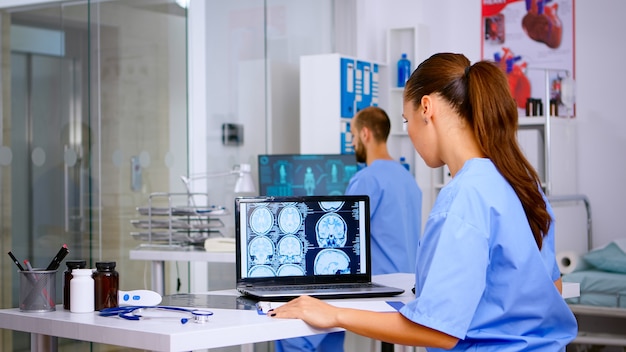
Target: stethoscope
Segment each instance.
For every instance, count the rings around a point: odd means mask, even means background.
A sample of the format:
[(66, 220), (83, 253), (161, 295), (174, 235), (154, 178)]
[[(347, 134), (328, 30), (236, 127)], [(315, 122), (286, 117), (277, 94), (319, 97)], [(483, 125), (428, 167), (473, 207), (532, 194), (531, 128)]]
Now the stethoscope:
[[(190, 314), (194, 322), (201, 324), (208, 322), (209, 317), (213, 315), (213, 312), (205, 309), (195, 309), (167, 306), (121, 306), (119, 307), (105, 308), (100, 311), (99, 316), (117, 316), (124, 319), (129, 320), (158, 319), (162, 319), (173, 318), (172, 316), (168, 316), (160, 315), (162, 316), (148, 315), (144, 314), (151, 310), (157, 310), (175, 312), (180, 312)], [(182, 317), (176, 316), (175, 318), (180, 318), (180, 323), (185, 324), (191, 320), (187, 317)]]

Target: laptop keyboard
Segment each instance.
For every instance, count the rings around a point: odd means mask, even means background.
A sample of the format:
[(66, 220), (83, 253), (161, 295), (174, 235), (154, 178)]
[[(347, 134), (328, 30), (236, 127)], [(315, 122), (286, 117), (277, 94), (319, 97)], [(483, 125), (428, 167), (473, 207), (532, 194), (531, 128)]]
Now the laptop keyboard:
[(299, 285), (279, 286), (275, 286), (257, 287), (256, 290), (259, 291), (264, 291), (268, 292), (289, 290), (306, 291), (310, 291), (329, 290), (333, 291), (338, 290), (352, 289), (356, 289), (375, 286), (371, 283), (351, 283), (349, 284), (321, 284)]

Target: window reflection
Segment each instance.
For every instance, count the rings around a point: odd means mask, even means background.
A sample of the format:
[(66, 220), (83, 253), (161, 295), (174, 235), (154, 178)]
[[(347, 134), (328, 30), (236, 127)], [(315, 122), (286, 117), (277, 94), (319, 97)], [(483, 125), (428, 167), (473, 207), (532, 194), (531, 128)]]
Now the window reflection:
[[(10, 113), (2, 115), (3, 136), (0, 140), (0, 218), (2, 251), (12, 251), (19, 259), (28, 259), (35, 266), (46, 266), (61, 245), (67, 244), (71, 251), (65, 260), (84, 259), (91, 268), (100, 260), (116, 260), (120, 273), (120, 288), (127, 290), (149, 287), (149, 279), (144, 280), (145, 262), (128, 260), (128, 251), (139, 244), (130, 235), (132, 225), (129, 221), (151, 192), (166, 191), (180, 179), (170, 180), (170, 174), (185, 174), (187, 166), (187, 98), (186, 11), (173, 0), (154, 2), (121, 0), (100, 2), (49, 2), (5, 11), (5, 18), (10, 19), (11, 26), (3, 26), (6, 35), (11, 35), (10, 60), (1, 63), (10, 70), (10, 86), (2, 85), (3, 101), (10, 101)], [(4, 308), (16, 307), (19, 287), (15, 267), (1, 266), (0, 279), (7, 284), (0, 293)], [(141, 155), (143, 183), (139, 190), (132, 189), (130, 160), (133, 155)], [(27, 350), (29, 343), (28, 335), (14, 332), (12, 342), (1, 340), (0, 350)], [(56, 296), (60, 304), (62, 285), (59, 281)], [(66, 270), (63, 262), (59, 272)]]
[[(97, 2), (55, 1), (4, 11), (12, 26), (3, 26), (6, 35), (11, 35), (12, 48), (5, 48), (9, 61), (1, 63), (10, 70), (10, 86), (2, 85), (3, 100), (12, 102), (2, 117), (3, 134), (0, 140), (0, 221), (2, 250), (44, 266), (64, 242), (71, 250), (66, 260), (84, 259), (92, 267), (100, 260), (116, 260), (123, 290), (150, 288), (150, 277), (145, 262), (130, 260), (127, 253), (141, 243), (131, 236), (138, 206), (144, 204), (152, 192), (185, 192), (180, 175), (228, 170), (235, 164), (247, 163), (253, 165), (252, 175), (256, 175), (256, 158), (259, 153), (297, 152), (298, 146), (276, 127), (297, 132), (299, 56), (332, 52), (332, 0), (289, 0), (193, 1), (187, 9), (179, 1), (114, 0)], [(4, 283), (0, 298), (6, 308), (17, 306), (17, 275), (12, 265), (1, 266), (0, 279)], [(204, 185), (214, 204), (232, 205), (235, 177)], [(244, 125), (245, 145), (234, 147), (222, 146), (220, 131), (224, 122)], [(230, 288), (234, 273), (219, 267), (210, 273), (212, 288)], [(201, 32), (201, 60), (189, 68), (187, 39), (197, 35), (198, 27)], [(29, 343), (27, 334), (14, 333), (12, 342), (3, 341), (0, 350), (26, 350)], [(188, 12), (194, 9), (202, 8), (194, 28), (188, 28)], [(134, 182), (132, 161), (136, 156), (141, 172), (140, 187)], [(179, 266), (184, 291), (189, 289), (185, 263)], [(177, 275), (172, 262), (166, 271), (173, 277)], [(280, 122), (268, 131), (268, 118)], [(232, 221), (223, 231), (230, 236)], [(59, 283), (57, 296), (60, 300), (62, 287)], [(193, 118), (203, 123), (194, 125)]]

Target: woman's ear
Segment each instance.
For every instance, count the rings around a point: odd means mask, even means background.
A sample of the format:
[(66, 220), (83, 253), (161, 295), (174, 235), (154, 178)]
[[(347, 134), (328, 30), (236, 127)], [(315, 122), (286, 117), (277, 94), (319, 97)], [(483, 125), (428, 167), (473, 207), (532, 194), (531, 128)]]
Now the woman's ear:
[(418, 113), (419, 112), (423, 118), (425, 123), (429, 123), (428, 122), (432, 117), (434, 107), (433, 106), (433, 101), (432, 99), (429, 95), (425, 95), (421, 98), (421, 102)]
[(424, 114), (430, 113), (430, 112), (432, 109), (432, 100), (430, 96), (428, 95), (424, 95), (421, 100), (420, 107), (422, 110), (421, 112)]

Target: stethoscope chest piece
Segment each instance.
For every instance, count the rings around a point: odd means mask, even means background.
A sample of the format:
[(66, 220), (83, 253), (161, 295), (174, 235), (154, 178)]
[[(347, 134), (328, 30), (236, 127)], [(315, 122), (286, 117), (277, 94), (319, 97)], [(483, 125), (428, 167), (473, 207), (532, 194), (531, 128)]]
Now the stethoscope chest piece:
[(208, 322), (209, 321), (209, 317), (213, 315), (214, 314), (210, 311), (206, 310), (192, 310), (191, 312), (193, 316), (193, 319), (195, 323), (203, 324)]

